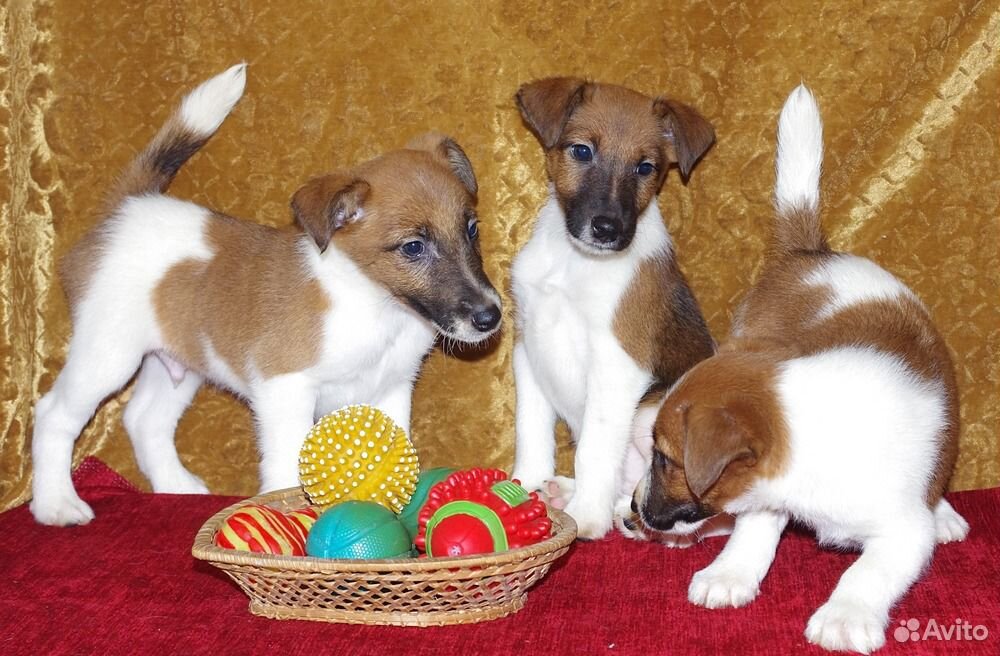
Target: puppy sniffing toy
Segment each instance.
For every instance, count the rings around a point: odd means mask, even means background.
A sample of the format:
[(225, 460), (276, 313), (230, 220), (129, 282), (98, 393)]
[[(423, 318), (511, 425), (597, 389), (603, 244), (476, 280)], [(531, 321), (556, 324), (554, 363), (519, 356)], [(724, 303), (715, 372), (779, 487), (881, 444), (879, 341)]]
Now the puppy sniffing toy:
[(348, 500), (373, 501), (397, 513), (405, 507), (416, 487), (419, 471), (417, 455), (405, 433), (394, 421), (378, 409), (365, 405), (352, 405), (325, 416), (310, 430), (300, 451), (299, 472), (303, 489), (312, 503), (323, 508)]

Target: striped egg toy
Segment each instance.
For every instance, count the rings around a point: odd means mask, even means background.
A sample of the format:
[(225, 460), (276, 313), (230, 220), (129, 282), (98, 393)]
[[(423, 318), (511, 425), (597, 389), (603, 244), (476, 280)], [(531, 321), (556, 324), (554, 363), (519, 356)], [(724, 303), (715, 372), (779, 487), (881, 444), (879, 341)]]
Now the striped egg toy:
[(267, 506), (254, 504), (242, 507), (227, 518), (215, 537), (215, 542), (220, 547), (252, 552), (299, 556), (304, 556), (306, 552), (305, 547), (308, 533), (318, 517), (316, 510), (312, 508), (301, 509), (286, 513)]

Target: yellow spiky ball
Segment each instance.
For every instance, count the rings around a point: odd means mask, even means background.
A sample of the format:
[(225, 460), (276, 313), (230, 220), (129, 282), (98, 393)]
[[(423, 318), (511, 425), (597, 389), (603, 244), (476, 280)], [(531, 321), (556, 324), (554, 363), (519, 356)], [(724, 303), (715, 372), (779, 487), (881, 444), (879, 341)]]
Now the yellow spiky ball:
[(303, 443), (299, 458), (299, 477), (304, 490), (313, 504), (324, 507), (349, 500), (374, 501), (399, 514), (409, 501), (417, 484), (419, 468), (416, 452), (402, 428), (379, 409), (365, 405), (351, 405), (325, 416), (313, 427)]

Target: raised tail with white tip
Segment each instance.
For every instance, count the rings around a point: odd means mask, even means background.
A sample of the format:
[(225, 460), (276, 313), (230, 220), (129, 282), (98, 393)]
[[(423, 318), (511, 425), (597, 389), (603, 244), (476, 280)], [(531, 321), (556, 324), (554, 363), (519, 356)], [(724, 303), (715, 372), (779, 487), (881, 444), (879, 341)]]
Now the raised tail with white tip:
[(167, 121), (139, 155), (125, 168), (113, 189), (108, 206), (117, 206), (126, 196), (164, 192), (182, 165), (203, 146), (219, 127), (243, 94), (246, 77), (246, 63), (241, 63), (202, 83), (186, 96), (178, 109)]
[(823, 138), (822, 123), (815, 99), (809, 89), (800, 84), (791, 93), (783, 106), (778, 123), (778, 142), (776, 160), (775, 206), (777, 215), (773, 238), (773, 249), (781, 253), (828, 250), (819, 219), (819, 185), (823, 155)]

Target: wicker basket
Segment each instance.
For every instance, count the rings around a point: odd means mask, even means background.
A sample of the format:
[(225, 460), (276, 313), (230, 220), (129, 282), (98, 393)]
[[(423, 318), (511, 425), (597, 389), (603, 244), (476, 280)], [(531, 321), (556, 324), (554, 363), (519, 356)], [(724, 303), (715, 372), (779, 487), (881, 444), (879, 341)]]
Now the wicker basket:
[(557, 510), (549, 510), (554, 535), (539, 544), (493, 554), (452, 558), (367, 560), (337, 560), (252, 553), (221, 548), (214, 544), (215, 534), (227, 517), (244, 505), (261, 503), (285, 512), (306, 507), (307, 501), (299, 487), (258, 496), (233, 504), (210, 518), (198, 532), (191, 554), (225, 571), (249, 595), (251, 613), (277, 619), (298, 619), (350, 623), (429, 626), (478, 622), (503, 617), (522, 609), (528, 589), (545, 575), (553, 562), (565, 554), (576, 535), (576, 525), (570, 516)]

